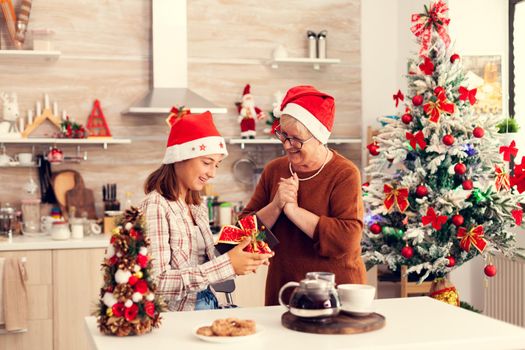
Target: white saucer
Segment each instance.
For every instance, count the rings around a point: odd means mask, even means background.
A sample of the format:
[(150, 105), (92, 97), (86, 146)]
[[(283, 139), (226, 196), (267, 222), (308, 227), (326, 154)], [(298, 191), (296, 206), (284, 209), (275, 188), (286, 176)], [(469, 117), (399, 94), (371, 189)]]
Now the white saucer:
[(18, 162), (18, 165), (23, 166), (33, 166), (35, 165), (35, 161), (31, 161), (31, 162), (24, 163), (22, 162)]
[(374, 312), (374, 308), (372, 307), (358, 309), (354, 308), (345, 308), (343, 305), (341, 308), (341, 312), (355, 316), (365, 316), (369, 315)]

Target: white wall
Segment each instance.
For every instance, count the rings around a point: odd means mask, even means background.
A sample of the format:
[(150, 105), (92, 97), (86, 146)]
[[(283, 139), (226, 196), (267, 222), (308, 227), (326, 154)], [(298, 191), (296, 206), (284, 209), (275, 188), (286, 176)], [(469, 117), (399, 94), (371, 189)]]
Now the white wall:
[[(378, 116), (398, 113), (391, 97), (399, 88), (403, 90), (406, 86), (406, 80), (403, 75), (406, 74), (407, 58), (412, 57), (418, 50), (410, 29), (410, 15), (422, 11), (424, 4), (428, 4), (429, 0), (362, 0), (362, 95), (363, 127), (371, 126), (378, 127), (376, 120)], [(450, 27), (450, 34), (457, 52), (461, 55), (495, 54), (502, 55), (502, 76), (508, 77), (507, 56), (507, 1), (497, 0), (449, 0), (451, 22)], [(483, 308), (483, 260), (475, 259), (456, 270), (451, 277), (460, 293), (460, 298), (479, 308)], [(504, 96), (507, 96), (507, 81), (503, 80)], [(507, 110), (506, 100), (503, 111)]]

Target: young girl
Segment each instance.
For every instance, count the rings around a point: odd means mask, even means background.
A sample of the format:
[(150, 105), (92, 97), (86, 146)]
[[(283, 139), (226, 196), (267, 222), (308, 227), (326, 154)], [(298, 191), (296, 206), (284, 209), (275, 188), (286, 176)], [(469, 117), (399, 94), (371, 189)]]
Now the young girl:
[(214, 253), (213, 237), (209, 227), (207, 206), (201, 202), (200, 192), (209, 179), (213, 178), (220, 163), (227, 154), (225, 142), (216, 129), (210, 113), (206, 112), (202, 114), (187, 114), (177, 119), (171, 129), (164, 158), (160, 167), (148, 176), (144, 186), (146, 197), (140, 206), (145, 215), (148, 235), (151, 241), (150, 251), (152, 256), (153, 274), (158, 287), (157, 293), (164, 297), (170, 311), (180, 311), (218, 308), (218, 302), (209, 285), (253, 272), (262, 264), (268, 264), (268, 260), (273, 254), (244, 253), (243, 249), (251, 242), (247, 239), (224, 255), (216, 257)]

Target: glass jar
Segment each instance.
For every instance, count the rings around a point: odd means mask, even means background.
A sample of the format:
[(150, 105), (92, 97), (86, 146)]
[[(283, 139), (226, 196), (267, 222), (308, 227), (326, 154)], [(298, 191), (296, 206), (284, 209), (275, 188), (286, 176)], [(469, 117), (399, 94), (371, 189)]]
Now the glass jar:
[(14, 220), (15, 222), (15, 211), (13, 207), (9, 203), (5, 203), (5, 205), (0, 208), (0, 239), (3, 240), (12, 239)]
[(40, 220), (41, 222), (40, 213), (40, 199), (25, 199), (20, 202), (22, 202), (21, 209), (22, 207), (23, 227), (23, 234), (27, 234), (31, 235), (40, 233)]

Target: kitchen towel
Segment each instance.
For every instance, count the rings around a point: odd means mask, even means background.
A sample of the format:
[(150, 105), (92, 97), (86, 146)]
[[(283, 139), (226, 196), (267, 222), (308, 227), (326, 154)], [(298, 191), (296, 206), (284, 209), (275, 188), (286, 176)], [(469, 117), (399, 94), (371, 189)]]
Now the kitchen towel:
[(17, 332), (26, 331), (28, 326), (28, 301), (26, 284), (27, 276), (25, 265), (19, 258), (12, 257), (10, 258), (5, 258), (3, 273), (3, 302), (4, 318), (6, 331), (11, 332)]

